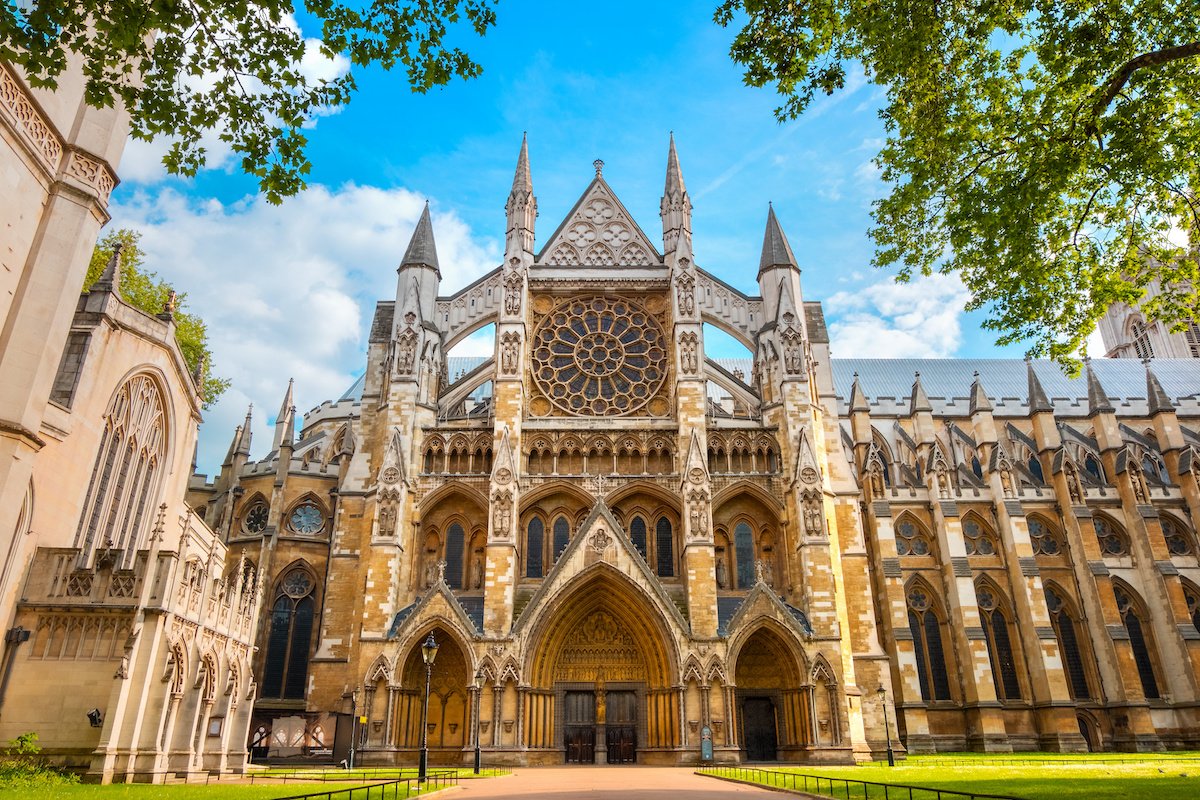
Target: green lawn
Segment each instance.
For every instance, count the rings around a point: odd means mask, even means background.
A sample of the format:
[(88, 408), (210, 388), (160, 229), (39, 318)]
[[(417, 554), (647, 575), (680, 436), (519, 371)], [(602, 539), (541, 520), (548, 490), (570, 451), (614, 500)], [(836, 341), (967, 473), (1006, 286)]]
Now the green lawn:
[[(877, 763), (853, 767), (810, 767), (780, 768), (783, 772), (842, 777), (864, 781), (1020, 797), (1029, 800), (1062, 800), (1112, 798), (1123, 800), (1193, 800), (1200, 797), (1200, 759), (1194, 754), (1157, 756), (1105, 754), (1075, 756), (1029, 755), (1032, 760), (1052, 762), (1015, 765), (1011, 761), (1022, 756), (988, 756), (977, 754), (961, 754), (911, 758), (892, 768)], [(883, 787), (870, 787), (869, 799), (884, 798)], [(861, 786), (851, 788), (851, 797), (863, 798)], [(835, 793), (844, 797), (844, 784), (836, 784)], [(914, 800), (923, 800), (933, 794), (914, 793)], [(888, 793), (894, 800), (898, 796), (894, 790)], [(1117, 761), (1121, 763), (1096, 763), (1099, 761)], [(823, 784), (821, 794), (829, 794)]]

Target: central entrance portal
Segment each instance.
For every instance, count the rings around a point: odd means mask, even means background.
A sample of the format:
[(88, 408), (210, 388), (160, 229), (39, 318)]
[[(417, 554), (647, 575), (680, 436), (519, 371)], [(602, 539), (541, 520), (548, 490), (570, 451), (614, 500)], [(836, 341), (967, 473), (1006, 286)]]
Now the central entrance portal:
[(775, 706), (770, 698), (762, 697), (748, 697), (743, 701), (742, 712), (747, 760), (752, 762), (771, 761), (777, 760), (777, 736)]
[[(567, 763), (593, 763), (626, 764), (636, 762), (637, 739), (637, 700), (635, 691), (605, 691), (601, 688), (593, 691), (567, 691), (564, 697), (564, 731), (565, 759)], [(605, 749), (598, 753), (598, 745)]]

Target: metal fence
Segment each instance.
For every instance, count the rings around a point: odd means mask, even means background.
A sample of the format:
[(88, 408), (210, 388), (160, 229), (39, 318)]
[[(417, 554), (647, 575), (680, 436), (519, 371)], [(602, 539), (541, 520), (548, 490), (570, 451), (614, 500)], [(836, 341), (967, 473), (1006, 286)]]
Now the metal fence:
[(423, 783), (415, 777), (394, 779), (366, 785), (336, 789), (325, 789), (315, 792), (289, 796), (277, 800), (397, 800), (414, 795), (419, 796), (422, 791), (436, 790), (459, 784), (457, 771), (429, 772), (426, 779)]
[(762, 784), (774, 788), (805, 792), (853, 800), (1024, 800), (1013, 796), (985, 794), (946, 789), (874, 782), (830, 776), (797, 773), (746, 767), (707, 767), (697, 770), (698, 774), (730, 779), (742, 782)]
[(1106, 765), (1134, 765), (1164, 762), (1190, 764), (1200, 764), (1200, 755), (1191, 754), (1149, 753), (1134, 757), (1102, 757), (1083, 756), (1076, 758), (1059, 758), (1019, 757), (997, 758), (990, 756), (982, 758), (958, 758), (938, 756), (920, 756), (918, 761), (910, 762), (919, 766), (1023, 766)]

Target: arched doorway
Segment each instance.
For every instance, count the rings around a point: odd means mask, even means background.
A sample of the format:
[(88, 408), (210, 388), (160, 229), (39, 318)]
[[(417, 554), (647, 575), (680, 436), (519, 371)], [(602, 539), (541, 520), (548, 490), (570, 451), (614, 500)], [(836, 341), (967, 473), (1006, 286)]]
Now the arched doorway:
[[(426, 722), (427, 740), (431, 763), (457, 764), (468, 741), (469, 706), (468, 689), (472, 679), (466, 657), (455, 636), (441, 628), (434, 628), (432, 633), (440, 646), (430, 676), (428, 716)], [(401, 749), (415, 756), (422, 744), (421, 731), (422, 706), (424, 701), (426, 671), (421, 652), (421, 644), (430, 633), (426, 631), (415, 639), (404, 662), (401, 686), (396, 700), (395, 739)]]
[(677, 662), (661, 616), (646, 597), (624, 577), (606, 565), (596, 565), (557, 601), (534, 635), (529, 667), (530, 683), (526, 717), (529, 747), (558, 751), (566, 763), (626, 763), (672, 760), (680, 742), (680, 696), (671, 665)]
[(735, 675), (738, 726), (744, 759), (748, 761), (779, 761), (781, 749), (810, 746), (812, 742), (812, 686), (802, 685), (801, 676), (807, 672), (801, 670), (793, 653), (779, 633), (765, 627), (754, 632), (740, 647), (736, 656)]

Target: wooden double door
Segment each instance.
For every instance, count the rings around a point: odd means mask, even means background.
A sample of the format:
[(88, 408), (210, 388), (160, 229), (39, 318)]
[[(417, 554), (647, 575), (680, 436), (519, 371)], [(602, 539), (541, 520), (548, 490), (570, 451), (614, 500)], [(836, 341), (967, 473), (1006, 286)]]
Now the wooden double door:
[(635, 763), (637, 744), (637, 704), (636, 693), (632, 691), (611, 691), (605, 692), (603, 722), (599, 721), (597, 693), (591, 691), (568, 691), (564, 699), (564, 740), (567, 763), (595, 763), (597, 759), (597, 737), (601, 735), (607, 764)]

